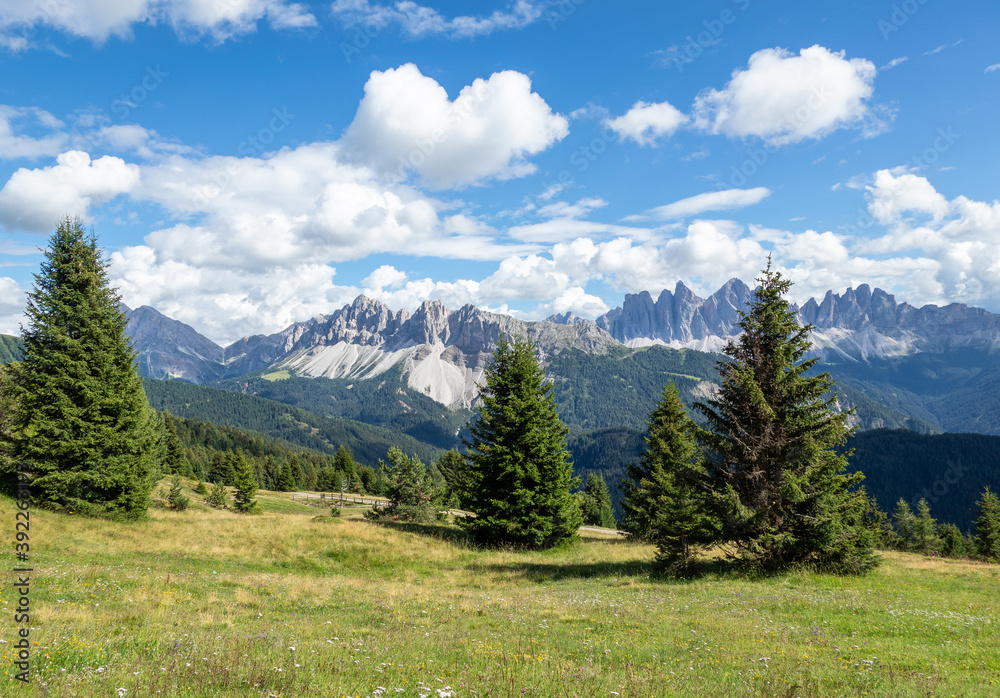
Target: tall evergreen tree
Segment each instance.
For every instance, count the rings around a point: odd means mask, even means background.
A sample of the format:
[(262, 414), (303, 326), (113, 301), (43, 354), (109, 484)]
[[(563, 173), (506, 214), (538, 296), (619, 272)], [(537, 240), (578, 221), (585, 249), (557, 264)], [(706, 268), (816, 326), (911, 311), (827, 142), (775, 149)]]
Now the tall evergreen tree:
[(721, 532), (721, 523), (715, 514), (707, 487), (704, 464), (694, 437), (695, 426), (688, 417), (675, 385), (671, 382), (665, 386), (661, 399), (647, 421), (649, 431), (639, 464), (628, 466), (629, 479), (624, 484), (623, 509), (626, 515), (626, 528), (637, 538), (657, 543), (656, 564), (662, 570), (677, 574), (688, 574), (693, 560), (692, 546), (709, 544), (717, 540)]
[(596, 473), (590, 473), (584, 486), (581, 509), (584, 524), (612, 529), (616, 528), (616, 522), (608, 488), (602, 476)]
[(1000, 498), (987, 487), (976, 505), (975, 534), (974, 538), (976, 551), (978, 556), (988, 561), (1000, 563)]
[(235, 456), (234, 470), (235, 474), (234, 483), (235, 491), (233, 496), (234, 500), (234, 509), (242, 513), (255, 514), (262, 512), (260, 506), (255, 499), (258, 488), (258, 483), (255, 477), (253, 468), (241, 452)]
[(293, 468), (290, 462), (286, 461), (281, 470), (280, 478), (275, 489), (278, 491), (289, 492), (295, 491), (297, 489), (297, 485)]
[(350, 448), (341, 443), (334, 458), (334, 468), (338, 470), (343, 474), (345, 478), (350, 478), (352, 482), (357, 479), (356, 464), (353, 458)]
[(917, 523), (916, 518), (909, 504), (901, 497), (897, 502), (893, 515), (893, 520), (895, 528), (897, 546), (900, 550), (909, 551), (916, 549), (916, 535), (915, 531)]
[(479, 414), (469, 426), (471, 440), (467, 442), (469, 508), (478, 515), (460, 521), (482, 545), (502, 544), (531, 548), (547, 548), (576, 537), (582, 519), (577, 501), (569, 492), (580, 483), (573, 475), (566, 447), (567, 429), (556, 412), (552, 381), (546, 381), (532, 345), (525, 339), (517, 338), (512, 342), (502, 335), (484, 373), (485, 385), (481, 388)]
[(467, 498), (466, 471), (467, 465), (465, 459), (457, 449), (453, 448), (441, 455), (437, 463), (438, 468), (446, 482), (449, 492), (457, 497), (458, 506), (463, 506)]
[(27, 305), (28, 326), (22, 329), (24, 360), (9, 367), (8, 384), (16, 409), (12, 415), (7, 449), (12, 461), (29, 465), (33, 500), (46, 507), (126, 520), (144, 518), (161, 464), (156, 457), (159, 435), (135, 363), (136, 355), (126, 332), (126, 320), (117, 291), (109, 286), (105, 262), (94, 237), (85, 234), (78, 220), (65, 219), (52, 235)]
[(176, 426), (172, 416), (169, 412), (163, 412), (163, 422), (166, 443), (165, 468), (168, 474), (178, 474), (188, 477), (192, 475), (191, 467), (185, 455), (183, 446), (179, 438)]
[(861, 573), (878, 564), (872, 549), (874, 534), (864, 523), (866, 504), (864, 495), (854, 489), (864, 475), (846, 473), (847, 457), (834, 451), (849, 435), (848, 412), (835, 412), (830, 374), (807, 375), (819, 358), (806, 359), (812, 326), (801, 327), (785, 296), (791, 284), (771, 268), (770, 258), (746, 311), (741, 313), (741, 335), (723, 349), (727, 359), (718, 364), (722, 384), (717, 398), (695, 406), (707, 419), (709, 429), (698, 431), (707, 451), (707, 465), (725, 526), (725, 536), (740, 559), (762, 569), (780, 569), (803, 563), (831, 571)]
[(941, 541), (938, 535), (936, 520), (931, 516), (929, 504), (922, 498), (918, 501), (914, 524), (913, 535), (915, 551), (927, 555), (937, 552), (941, 546)]

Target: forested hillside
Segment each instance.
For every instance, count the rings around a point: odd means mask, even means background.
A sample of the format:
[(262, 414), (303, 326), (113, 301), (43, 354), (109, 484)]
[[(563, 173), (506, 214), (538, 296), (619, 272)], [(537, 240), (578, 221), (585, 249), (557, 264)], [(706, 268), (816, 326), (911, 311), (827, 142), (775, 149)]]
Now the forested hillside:
[(440, 450), (430, 445), (391, 430), (348, 420), (331, 418), (270, 400), (250, 395), (174, 381), (164, 381), (146, 378), (145, 383), (146, 392), (153, 409), (168, 411), (176, 415), (249, 430), (323, 453), (335, 454), (341, 444), (349, 447), (358, 461), (371, 465), (384, 458), (390, 446), (397, 446), (409, 454), (416, 454), (427, 463), (435, 459)]
[(850, 461), (851, 469), (863, 471), (866, 476), (865, 487), (878, 500), (880, 507), (891, 513), (900, 497), (913, 506), (922, 497), (927, 499), (933, 516), (941, 522), (954, 523), (967, 532), (973, 520), (972, 508), (987, 485), (995, 492), (1000, 491), (1000, 437), (975, 434), (950, 434), (924, 435), (902, 430), (878, 430), (856, 434), (845, 447), (855, 449)]
[(22, 341), (17, 337), (0, 334), (0, 364), (4, 364), (21, 360), (22, 356)]
[[(864, 472), (866, 490), (877, 499), (880, 507), (890, 514), (901, 497), (913, 506), (922, 497), (927, 498), (932, 514), (941, 522), (954, 523), (967, 532), (972, 521), (972, 508), (986, 486), (1000, 492), (1000, 437), (975, 434), (920, 434), (905, 430), (881, 429), (856, 433), (842, 449), (855, 449), (849, 460), (849, 470)], [(569, 442), (576, 473), (585, 477), (591, 472), (600, 472), (608, 484), (617, 513), (621, 514), (619, 482), (626, 474), (627, 464), (637, 461), (645, 445), (645, 433), (618, 427), (575, 434)]]
[(408, 387), (402, 373), (402, 367), (397, 365), (375, 379), (365, 380), (297, 377), (286, 371), (275, 372), (271, 371), (258, 372), (216, 383), (212, 386), (277, 401), (326, 416), (352, 420), (390, 429), (439, 448), (449, 449), (458, 445), (456, 434), (471, 416), (470, 410), (450, 410), (426, 396)]

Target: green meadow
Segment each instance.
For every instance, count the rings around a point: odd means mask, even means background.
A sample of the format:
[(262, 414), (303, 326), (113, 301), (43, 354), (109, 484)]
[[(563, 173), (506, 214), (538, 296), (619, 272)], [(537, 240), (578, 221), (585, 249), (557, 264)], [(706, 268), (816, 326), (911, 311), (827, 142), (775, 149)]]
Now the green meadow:
[[(714, 572), (697, 581), (666, 581), (651, 572), (652, 548), (609, 535), (584, 533), (579, 544), (551, 551), (527, 553), (473, 548), (454, 525), (375, 524), (349, 509), (338, 519), (292, 501), (290, 494), (261, 492), (264, 515), (250, 517), (208, 508), (191, 490), (192, 507), (180, 513), (153, 508), (146, 523), (122, 524), (33, 510), (31, 524), (31, 685), (15, 682), (14, 557), (4, 551), (4, 673), (0, 695), (149, 697), (156, 696), (424, 696), (428, 698), (480, 696), (802, 696), (1000, 696), (1000, 566), (882, 552), (883, 565), (868, 577), (844, 578), (801, 572), (754, 580)], [(14, 536), (15, 505), (0, 498), (0, 516)]]

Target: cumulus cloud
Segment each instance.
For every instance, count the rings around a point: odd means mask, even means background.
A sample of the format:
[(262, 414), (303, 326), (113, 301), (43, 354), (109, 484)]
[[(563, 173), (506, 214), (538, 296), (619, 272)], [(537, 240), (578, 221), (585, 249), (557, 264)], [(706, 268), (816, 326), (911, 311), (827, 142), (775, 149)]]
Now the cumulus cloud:
[(683, 199), (648, 211), (646, 216), (632, 217), (631, 220), (639, 220), (648, 217), (652, 217), (661, 220), (671, 220), (696, 216), (706, 212), (732, 210), (757, 204), (771, 194), (770, 190), (764, 186), (750, 189), (731, 189), (714, 192), (708, 192)]
[(132, 307), (150, 305), (172, 318), (190, 324), (217, 343), (224, 345), (248, 335), (272, 333), (295, 322), (323, 313), (351, 301), (360, 289), (333, 285), (334, 269), (322, 263), (291, 264), (253, 272), (235, 268), (223, 268), (161, 258), (153, 247), (139, 244), (116, 251), (110, 257), (109, 275), (113, 284), (118, 287), (125, 302)]
[(26, 307), (27, 299), (26, 291), (14, 280), (8, 277), (0, 277), (0, 333), (11, 335), (20, 335), (20, 324), (26, 321), (23, 314)]
[(640, 100), (629, 109), (624, 115), (611, 119), (607, 119), (604, 124), (618, 134), (620, 140), (631, 139), (640, 145), (653, 145), (661, 136), (669, 136), (687, 121), (687, 117), (677, 109), (667, 102), (657, 103), (649, 103)]
[(389, 5), (373, 4), (367, 0), (335, 0), (331, 6), (331, 13), (348, 26), (372, 26), (381, 28), (393, 24), (398, 25), (409, 37), (442, 36), (454, 39), (486, 35), (502, 30), (519, 29), (534, 23), (542, 17), (543, 3), (518, 0), (504, 10), (498, 10), (487, 16), (459, 16), (449, 19), (434, 9), (406, 0)]
[(929, 276), (937, 285), (937, 298), (996, 307), (1000, 302), (1000, 201), (982, 202), (959, 196), (949, 201), (935, 189), (926, 178), (884, 170), (877, 172), (873, 186), (868, 187), (869, 212), (874, 220), (890, 227), (887, 233), (859, 246), (864, 252), (914, 259), (929, 259), (935, 267)]
[(113, 36), (130, 37), (134, 25), (165, 23), (186, 34), (208, 34), (219, 40), (254, 30), (259, 21), (265, 20), (276, 29), (315, 26), (316, 20), (303, 4), (277, 0), (131, 0), (76, 0), (72, 2), (52, 2), (48, 0), (20, 0), (0, 4), (0, 36), (5, 38), (3, 42), (9, 50), (23, 50), (31, 44), (24, 34), (32, 27), (45, 26), (72, 36), (87, 38), (99, 43)]
[(140, 182), (139, 168), (117, 157), (104, 156), (92, 161), (88, 153), (80, 151), (68, 151), (57, 156), (57, 165), (36, 169), (18, 168), (0, 191), (0, 223), (9, 232), (20, 230), (35, 232), (48, 232), (65, 215), (77, 216), (87, 221), (91, 205), (107, 202), (120, 194), (134, 190)]
[(782, 145), (821, 137), (837, 129), (861, 126), (874, 131), (872, 121), (882, 116), (868, 104), (874, 90), (875, 66), (870, 61), (858, 58), (846, 59), (843, 51), (833, 52), (823, 46), (815, 45), (795, 55), (782, 48), (762, 49), (750, 57), (747, 68), (735, 70), (729, 83), (722, 90), (708, 89), (696, 98), (693, 111), (694, 125), (703, 131), (735, 137), (759, 137), (774, 145)]
[[(24, 158), (31, 159), (47, 156), (54, 156), (63, 149), (67, 141), (67, 136), (59, 130), (64, 125), (51, 114), (38, 108), (20, 108), (0, 104), (0, 159), (15, 159)], [(16, 132), (15, 127), (23, 126), (40, 127), (48, 133), (38, 137)]]
[(444, 88), (434, 80), (421, 74), (414, 64), (406, 64), (398, 68), (373, 72), (365, 86), (365, 95), (343, 140), (345, 151), (354, 161), (371, 166), (383, 175), (402, 181), (410, 171), (417, 172), (424, 182), (436, 188), (445, 188), (481, 182), (490, 178), (506, 179), (527, 175), (536, 169), (525, 158), (544, 150), (568, 134), (568, 120), (554, 112), (538, 94), (531, 92), (530, 78), (513, 70), (495, 73), (487, 80), (479, 79), (462, 89), (454, 101), (450, 100)]
[(869, 199), (869, 210), (877, 222), (886, 225), (893, 225), (902, 221), (903, 214), (908, 212), (929, 215), (934, 222), (940, 220), (948, 211), (949, 205), (945, 197), (938, 193), (925, 177), (907, 173), (895, 175), (890, 170), (882, 170), (876, 173), (874, 184), (866, 187)]

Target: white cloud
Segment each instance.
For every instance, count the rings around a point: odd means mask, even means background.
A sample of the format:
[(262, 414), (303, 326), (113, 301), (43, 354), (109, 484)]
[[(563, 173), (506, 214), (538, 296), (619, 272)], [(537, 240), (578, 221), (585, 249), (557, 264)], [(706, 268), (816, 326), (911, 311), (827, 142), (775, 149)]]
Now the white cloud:
[(610, 307), (599, 297), (586, 293), (584, 289), (578, 286), (574, 286), (567, 289), (550, 303), (540, 305), (536, 312), (541, 316), (550, 316), (554, 314), (563, 314), (568, 312), (578, 317), (594, 318), (607, 312)]
[(880, 67), (879, 70), (882, 71), (889, 70), (900, 65), (908, 60), (908, 56), (900, 56), (902, 57), (897, 57), (891, 60), (886, 64)]
[(613, 130), (623, 140), (630, 138), (640, 145), (653, 145), (661, 136), (669, 136), (687, 121), (687, 117), (677, 109), (667, 102), (651, 104), (643, 101), (639, 101), (631, 107), (627, 114), (612, 119), (605, 120), (605, 125)]
[[(673, 203), (655, 208), (647, 212), (648, 216), (661, 220), (671, 220), (696, 216), (709, 211), (722, 211), (736, 209), (757, 204), (771, 194), (770, 190), (764, 186), (750, 189), (731, 189), (714, 192), (707, 192), (680, 200)], [(645, 217), (630, 217), (637, 221)]]
[(875, 220), (884, 225), (891, 225), (900, 222), (903, 214), (907, 212), (927, 214), (936, 221), (941, 219), (947, 212), (949, 207), (947, 200), (933, 188), (926, 178), (911, 174), (900, 174), (896, 177), (890, 170), (880, 170), (875, 177), (874, 184), (866, 187), (869, 198), (869, 209)]
[(395, 288), (403, 284), (407, 279), (407, 274), (394, 268), (392, 265), (382, 265), (373, 271), (369, 276), (362, 280), (362, 283), (366, 289), (377, 290), (381, 290), (386, 287)]
[(707, 132), (736, 137), (760, 137), (774, 145), (782, 145), (823, 136), (837, 129), (861, 126), (873, 133), (872, 121), (879, 119), (868, 103), (872, 94), (876, 69), (871, 62), (860, 58), (846, 59), (844, 52), (832, 52), (818, 44), (800, 51), (797, 56), (781, 48), (759, 50), (750, 57), (747, 69), (735, 70), (729, 83), (722, 90), (708, 89), (696, 98), (693, 111), (695, 126)]
[(480, 290), (488, 300), (519, 300), (549, 298), (559, 295), (569, 287), (569, 278), (567, 274), (559, 270), (553, 261), (533, 254), (524, 258), (514, 257), (503, 260), (496, 272), (481, 283)]
[(31, 43), (24, 37), (31, 27), (46, 26), (69, 35), (86, 38), (100, 43), (112, 36), (129, 38), (135, 24), (170, 23), (179, 33), (208, 34), (219, 40), (235, 35), (253, 31), (259, 21), (265, 20), (276, 29), (315, 26), (316, 21), (303, 4), (277, 0), (77, 0), (70, 2), (54, 2), (50, 0), (21, 0), (0, 4), (0, 35), (5, 38), (3, 43), (11, 50), (23, 50)]
[(507, 10), (498, 10), (485, 17), (459, 16), (449, 19), (434, 9), (406, 0), (389, 5), (373, 4), (367, 0), (335, 0), (331, 6), (331, 13), (349, 26), (366, 26), (382, 28), (395, 23), (410, 37), (441, 36), (454, 39), (486, 35), (502, 30), (519, 29), (534, 23), (542, 17), (542, 3), (519, 0), (511, 4)]
[(494, 73), (488, 80), (478, 79), (462, 90), (454, 101), (450, 101), (444, 88), (431, 78), (422, 75), (414, 64), (406, 64), (398, 68), (373, 72), (365, 86), (365, 95), (343, 140), (345, 151), (355, 161), (372, 167), (384, 175), (402, 181), (410, 171), (416, 171), (425, 183), (440, 189), (471, 184), (493, 178), (506, 179), (523, 176), (536, 170), (525, 158), (544, 150), (568, 134), (568, 121), (562, 116), (554, 113), (539, 95), (531, 92), (530, 78), (513, 70)]
[(49, 232), (59, 220), (67, 216), (78, 216), (87, 221), (90, 207), (110, 200), (118, 195), (134, 190), (140, 182), (139, 168), (117, 157), (105, 156), (92, 161), (88, 153), (80, 151), (68, 151), (58, 156), (56, 165), (39, 169), (18, 169), (0, 191), (0, 223), (10, 232), (17, 230), (37, 232)]
[[(0, 104), (0, 159), (36, 158), (57, 155), (67, 143), (67, 135), (59, 131), (64, 125), (50, 113), (37, 108), (20, 108)], [(15, 125), (20, 126), (25, 122), (33, 126), (37, 125), (50, 132), (39, 138), (15, 132)]]
[(998, 64), (993, 64), (987, 67), (985, 70), (986, 73), (994, 72), (995, 71), (1000, 70), (1000, 63), (996, 63)]
[(332, 279), (335, 271), (323, 263), (292, 264), (267, 270), (250, 272), (236, 268), (222, 268), (179, 261), (161, 259), (151, 246), (140, 245), (113, 252), (110, 258), (109, 276), (129, 307), (151, 305), (168, 316), (191, 325), (214, 341), (224, 345), (248, 335), (272, 333), (291, 324), (330, 310), (352, 300), (359, 292), (358, 288), (334, 286)]
[(11, 335), (20, 335), (20, 323), (26, 322), (24, 311), (26, 307), (27, 299), (26, 291), (14, 280), (8, 277), (0, 277), (0, 333)]

